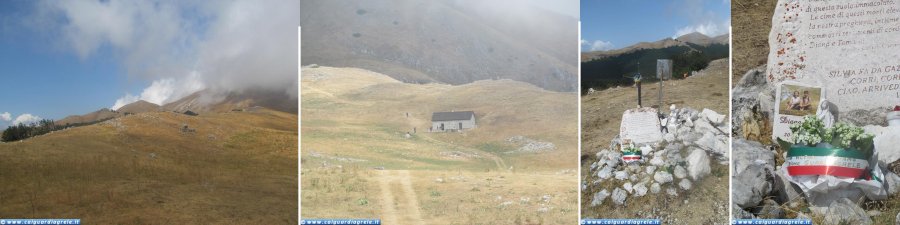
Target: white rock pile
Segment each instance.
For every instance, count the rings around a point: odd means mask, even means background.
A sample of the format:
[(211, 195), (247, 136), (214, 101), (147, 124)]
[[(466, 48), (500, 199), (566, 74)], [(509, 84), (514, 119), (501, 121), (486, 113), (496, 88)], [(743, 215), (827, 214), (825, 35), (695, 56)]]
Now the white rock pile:
[(615, 150), (605, 149), (599, 151), (596, 155), (597, 161), (590, 164), (590, 172), (593, 177), (593, 182), (583, 184), (582, 189), (594, 191), (590, 206), (595, 207), (604, 204), (607, 197), (611, 199), (608, 203), (619, 205), (627, 205), (630, 198), (638, 198), (650, 195), (664, 195), (677, 196), (681, 193), (691, 190), (693, 184), (711, 173), (710, 164), (713, 159), (726, 166), (729, 161), (728, 137), (725, 131), (729, 130), (725, 116), (708, 109), (700, 111), (688, 108), (677, 109), (678, 118), (675, 123), (668, 126), (669, 131), (663, 141), (648, 146), (642, 146), (643, 162), (625, 164), (621, 159), (621, 153)]

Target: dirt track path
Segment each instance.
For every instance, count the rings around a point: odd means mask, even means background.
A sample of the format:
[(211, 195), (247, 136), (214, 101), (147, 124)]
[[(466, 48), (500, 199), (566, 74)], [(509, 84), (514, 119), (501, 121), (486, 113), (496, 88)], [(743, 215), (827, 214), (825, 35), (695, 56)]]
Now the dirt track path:
[[(382, 207), (383, 209), (382, 224), (425, 224), (420, 212), (420, 206), (413, 187), (409, 171), (405, 170), (382, 170), (378, 179), (382, 195)], [(402, 193), (395, 193), (397, 191)]]

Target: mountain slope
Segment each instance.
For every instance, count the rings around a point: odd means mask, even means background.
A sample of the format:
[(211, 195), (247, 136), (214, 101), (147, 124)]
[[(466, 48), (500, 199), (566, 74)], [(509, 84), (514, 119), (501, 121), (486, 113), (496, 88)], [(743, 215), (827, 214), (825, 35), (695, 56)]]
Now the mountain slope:
[(699, 33), (691, 33), (674, 39), (668, 38), (652, 43), (641, 43), (617, 50), (598, 52), (588, 52), (582, 54), (582, 94), (590, 88), (597, 90), (624, 85), (630, 85), (634, 82), (624, 76), (632, 76), (639, 72), (643, 77), (645, 82), (656, 82), (656, 65), (658, 59), (671, 59), (673, 63), (672, 74), (674, 79), (680, 79), (686, 74), (706, 68), (711, 61), (729, 57), (728, 34), (712, 38)]
[(199, 91), (176, 101), (165, 104), (160, 108), (170, 111), (184, 112), (189, 110), (195, 112), (225, 112), (235, 110), (243, 110), (252, 107), (263, 107), (280, 111), (297, 114), (298, 106), (297, 100), (280, 91), (272, 91), (266, 90), (252, 89), (239, 92), (218, 93), (208, 90)]
[[(406, 147), (421, 145), (415, 154), (425, 154), (422, 149), (436, 148), (435, 144), (442, 146), (448, 143), (458, 146), (477, 149), (487, 142), (508, 149), (506, 139), (516, 136), (525, 136), (552, 142), (559, 150), (540, 154), (502, 155), (521, 160), (529, 159), (542, 160), (542, 164), (521, 164), (516, 167), (543, 170), (557, 170), (571, 165), (572, 159), (564, 156), (577, 153), (577, 96), (573, 93), (550, 92), (526, 83), (508, 80), (480, 81), (464, 85), (455, 86), (439, 84), (406, 84), (382, 74), (360, 69), (321, 67), (316, 68), (303, 68), (304, 76), (302, 84), (303, 131), (318, 134), (313, 136), (304, 136), (304, 146), (320, 151), (336, 147), (326, 137), (330, 134), (376, 129), (385, 131), (376, 133), (386, 135), (385, 139), (402, 139), (402, 134), (416, 129), (417, 135), (438, 142), (414, 142)], [(431, 125), (430, 119), (433, 112), (449, 111), (475, 111), (478, 128), (467, 132), (465, 137), (426, 132)], [(373, 154), (363, 148), (364, 144), (340, 147), (344, 153), (360, 151), (357, 157)], [(424, 161), (405, 165), (426, 168), (444, 168), (441, 163)], [(395, 161), (385, 156), (372, 156), (379, 160)], [(373, 132), (365, 136), (379, 136)]]
[[(382, 73), (407, 83), (421, 83), (434, 82), (452, 84), (465, 84), (480, 80), (503, 78), (526, 82), (549, 90), (564, 91), (573, 91), (577, 89), (577, 59), (574, 53), (578, 50), (577, 19), (538, 9), (526, 7), (528, 4), (500, 5), (491, 1), (418, 1), (406, 0), (386, 2), (382, 1), (339, 0), (335, 1), (301, 1), (301, 26), (303, 30), (303, 64), (316, 64), (337, 67), (351, 67), (362, 68)], [(319, 19), (326, 16), (328, 20)]]
[(210, 113), (192, 116), (171, 112), (148, 112), (114, 118), (97, 124), (66, 129), (18, 142), (0, 143), (0, 172), (0, 218), (79, 218), (86, 224), (134, 224), (157, 223), (187, 224), (222, 223), (254, 224), (297, 223), (297, 202), (284, 199), (297, 199), (297, 125), (298, 115), (264, 109), (251, 112)]
[(160, 110), (160, 106), (159, 105), (142, 100), (138, 100), (138, 101), (128, 104), (117, 109), (116, 111), (123, 113), (131, 113), (133, 114), (138, 113), (158, 111)]
[(76, 115), (68, 116), (54, 122), (58, 125), (64, 126), (68, 124), (74, 125), (77, 124), (86, 124), (109, 119), (121, 116), (119, 112), (115, 111), (105, 108), (82, 115)]
[[(524, 221), (542, 221), (547, 224), (563, 224), (573, 222), (577, 215), (576, 194), (577, 180), (574, 170), (577, 166), (577, 94), (547, 91), (527, 83), (505, 79), (478, 81), (462, 85), (404, 83), (383, 74), (356, 68), (304, 67), (301, 83), (302, 107), (302, 178), (303, 218), (380, 217), (393, 224), (417, 224), (478, 223), (473, 221), (490, 221), (497, 224), (518, 224)], [(478, 127), (462, 132), (428, 132), (433, 112), (454, 111), (474, 111)], [(552, 197), (553, 201), (538, 205), (536, 201), (497, 208), (496, 196), (508, 199)], [(559, 213), (533, 213), (539, 207), (558, 209)], [(365, 199), (368, 205), (359, 204), (360, 199)], [(492, 199), (487, 201), (471, 201), (471, 199)], [(540, 188), (534, 188), (535, 182), (542, 183)]]

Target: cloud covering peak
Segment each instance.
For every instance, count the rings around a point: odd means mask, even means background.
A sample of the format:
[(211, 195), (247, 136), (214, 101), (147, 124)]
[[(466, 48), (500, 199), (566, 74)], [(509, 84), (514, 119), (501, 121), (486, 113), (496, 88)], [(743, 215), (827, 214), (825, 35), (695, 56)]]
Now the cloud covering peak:
[(61, 34), (60, 43), (80, 58), (86, 59), (106, 48), (112, 52), (128, 75), (152, 82), (140, 95), (126, 94), (114, 102), (113, 109), (138, 100), (143, 100), (162, 105), (203, 89), (210, 89), (212, 93), (239, 92), (249, 89), (282, 90), (289, 97), (296, 98), (298, 90), (297, 41), (297, 27), (299, 23), (299, 4), (295, 1), (279, 0), (262, 2), (245, 0), (225, 1), (49, 1), (39, 3), (31, 21), (36, 21), (53, 34)]

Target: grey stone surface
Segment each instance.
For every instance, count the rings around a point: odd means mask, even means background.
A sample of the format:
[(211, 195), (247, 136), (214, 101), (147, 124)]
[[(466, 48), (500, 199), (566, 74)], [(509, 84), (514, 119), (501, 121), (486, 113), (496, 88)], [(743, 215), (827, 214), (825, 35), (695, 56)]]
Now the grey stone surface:
[(887, 165), (892, 163), (900, 159), (900, 127), (895, 126), (891, 126), (884, 129), (882, 135), (876, 136), (874, 140), (875, 150), (877, 154), (878, 161), (883, 165)]
[(679, 187), (684, 190), (690, 190), (692, 186), (692, 184), (690, 180), (688, 179), (681, 179), (681, 181), (679, 183)]
[(645, 184), (645, 183), (642, 182), (637, 184), (633, 187), (634, 189), (634, 196), (639, 197), (646, 195), (648, 190)]
[(619, 205), (620, 205), (624, 204), (627, 198), (627, 194), (628, 195), (625, 190), (623, 190), (617, 187), (617, 188), (614, 189), (610, 197), (614, 204)]
[(605, 166), (599, 170), (597, 174), (598, 178), (599, 178), (602, 180), (610, 178), (612, 175), (612, 173), (613, 169), (608, 166)]
[(688, 164), (688, 173), (692, 179), (696, 181), (703, 177), (711, 173), (709, 162), (710, 164), (710, 160), (705, 151), (696, 149), (689, 155), (686, 160)]
[(732, 214), (733, 218), (738, 219), (752, 219), (756, 217), (751, 213), (744, 210), (739, 206), (735, 204), (732, 204)]
[(655, 166), (650, 165), (650, 166), (645, 167), (645, 170), (646, 174), (653, 174), (655, 171), (657, 167)]
[(653, 179), (657, 182), (661, 184), (663, 184), (674, 181), (672, 175), (665, 171), (659, 170), (661, 171), (658, 171), (654, 174)]
[(771, 199), (767, 199), (763, 201), (763, 202), (758, 213), (757, 214), (759, 218), (764, 219), (779, 219), (785, 217), (785, 212), (778, 203)]
[(680, 165), (678, 165), (674, 168), (673, 173), (677, 179), (681, 179), (685, 178), (687, 176), (687, 172), (685, 168)]
[(732, 182), (732, 198), (733, 202), (743, 208), (747, 208), (755, 206), (762, 201), (764, 196), (768, 195), (771, 191), (772, 185), (769, 179), (771, 176), (765, 167), (759, 166), (748, 167), (748, 168), (735, 176)]
[(897, 194), (900, 190), (900, 176), (889, 171), (885, 171), (885, 184), (887, 191), (888, 194), (891, 195)]
[(753, 166), (761, 166), (773, 171), (775, 162), (774, 160), (775, 156), (772, 152), (762, 146), (759, 142), (751, 141), (739, 138), (734, 138), (732, 141), (732, 157), (733, 165), (732, 170), (733, 174), (739, 174), (748, 167)]
[(614, 173), (615, 179), (619, 180), (623, 180), (628, 179), (628, 173), (625, 171), (617, 171)]
[(601, 191), (594, 194), (592, 200), (591, 204), (590, 204), (592, 207), (601, 205), (605, 199), (609, 196), (609, 192), (605, 189)]
[(656, 194), (660, 192), (661, 188), (660, 184), (655, 182), (651, 184), (650, 188), (650, 192), (654, 194)]
[(868, 216), (865, 210), (861, 208), (855, 203), (848, 199), (840, 199), (840, 200), (833, 202), (828, 208), (824, 216), (824, 224), (830, 225), (849, 224), (862, 224), (866, 225), (874, 223)]
[(785, 177), (779, 173), (775, 173), (774, 183), (773, 187), (776, 198), (778, 202), (783, 204), (787, 202), (791, 201), (803, 196), (803, 192), (797, 184), (792, 183)]
[[(885, 97), (896, 95), (896, 86), (900, 84), (900, 79), (883, 79), (896, 74), (896, 66), (900, 60), (900, 32), (886, 32), (900, 25), (900, 21), (894, 19), (900, 15), (896, 8), (898, 3), (891, 1), (867, 0), (855, 1), (852, 6), (867, 4), (863, 7), (847, 7), (847, 1), (797, 1), (779, 0), (775, 7), (769, 39), (769, 51), (766, 76), (769, 83), (777, 83), (783, 81), (794, 81), (810, 84), (819, 84), (824, 86), (825, 96), (839, 107), (841, 112), (847, 112), (857, 109), (865, 110), (897, 104), (896, 98)], [(824, 28), (867, 21), (879, 21), (874, 23), (865, 23), (855, 26)], [(854, 117), (844, 114), (839, 117), (838, 121)]]

